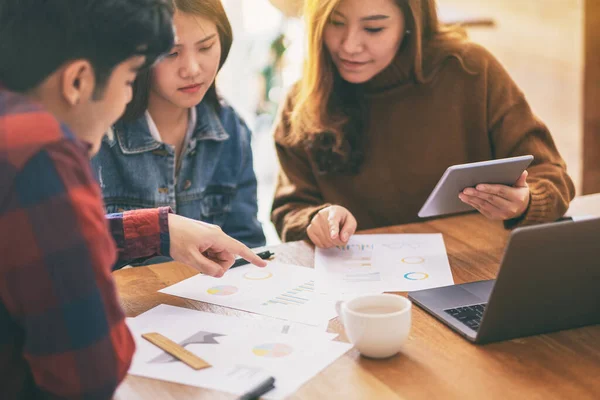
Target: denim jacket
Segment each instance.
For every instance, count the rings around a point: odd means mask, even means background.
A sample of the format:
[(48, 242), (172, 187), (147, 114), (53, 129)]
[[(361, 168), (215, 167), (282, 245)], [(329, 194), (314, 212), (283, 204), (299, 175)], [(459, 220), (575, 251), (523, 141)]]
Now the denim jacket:
[(146, 118), (142, 117), (133, 123), (118, 122), (113, 128), (113, 134), (105, 136), (98, 154), (93, 158), (92, 163), (102, 190), (107, 212), (112, 213), (135, 209), (169, 206), (179, 215), (219, 225), (224, 232), (250, 247), (257, 247), (265, 244), (265, 237), (257, 217), (257, 183), (254, 171), (251, 147), (251, 133), (243, 121), (231, 107), (222, 103), (220, 113), (204, 101), (196, 106), (197, 122), (189, 143), (181, 152), (181, 164), (178, 176), (175, 176), (176, 160), (174, 147), (157, 141), (151, 135)]

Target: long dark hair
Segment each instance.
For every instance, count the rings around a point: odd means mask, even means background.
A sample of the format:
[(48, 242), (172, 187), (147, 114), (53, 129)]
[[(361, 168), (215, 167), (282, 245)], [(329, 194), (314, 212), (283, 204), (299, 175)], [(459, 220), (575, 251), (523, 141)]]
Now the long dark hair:
[[(201, 16), (214, 22), (217, 28), (218, 33), (221, 46), (221, 57), (219, 65), (219, 70), (222, 68), (229, 54), (233, 40), (233, 33), (231, 25), (226, 13), (220, 0), (172, 0), (175, 10), (183, 13)], [(137, 78), (133, 86), (133, 96), (132, 100), (128, 105), (124, 114), (121, 120), (127, 122), (135, 121), (141, 117), (148, 108), (152, 72), (150, 67), (139, 73)], [(213, 82), (206, 94), (204, 99), (217, 110), (221, 108), (215, 82)]]

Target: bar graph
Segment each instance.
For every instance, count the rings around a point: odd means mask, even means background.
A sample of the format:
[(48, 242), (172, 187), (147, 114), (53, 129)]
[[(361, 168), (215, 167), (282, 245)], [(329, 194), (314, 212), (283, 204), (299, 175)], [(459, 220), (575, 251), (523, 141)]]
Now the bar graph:
[(355, 251), (353, 252), (360, 251), (372, 251), (375, 245), (371, 244), (347, 244), (349, 245), (341, 246), (336, 246), (336, 248), (344, 252), (345, 251)]
[(414, 250), (420, 248), (421, 244), (420, 243), (408, 242), (401, 242), (397, 243), (383, 244), (382, 246), (392, 250), (407, 250), (411, 249)]
[(360, 282), (374, 282), (381, 281), (381, 272), (355, 272), (353, 273), (345, 273), (343, 280), (346, 282), (353, 282), (351, 283)]
[(264, 373), (264, 371), (262, 368), (243, 365), (236, 365), (227, 375), (228, 377), (232, 377), (236, 379), (242, 379), (242, 380), (254, 378), (254, 377)]
[(314, 286), (314, 281), (310, 280), (305, 283), (294, 288), (279, 295), (272, 299), (266, 301), (263, 305), (276, 305), (274, 304), (289, 306), (297, 306), (306, 304), (310, 301), (315, 291)]

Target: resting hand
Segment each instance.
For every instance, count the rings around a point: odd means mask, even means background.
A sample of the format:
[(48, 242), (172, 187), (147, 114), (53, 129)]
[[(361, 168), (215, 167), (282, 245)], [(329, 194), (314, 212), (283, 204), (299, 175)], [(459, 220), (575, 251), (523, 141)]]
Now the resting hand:
[(467, 188), (458, 196), (463, 202), (472, 206), (489, 219), (496, 220), (507, 220), (517, 218), (523, 215), (529, 206), (530, 198), (530, 192), (526, 181), (528, 174), (525, 170), (514, 186), (487, 184), (481, 184), (476, 186), (476, 188)]
[(307, 233), (310, 240), (319, 248), (330, 248), (336, 246), (342, 246), (346, 244), (351, 236), (355, 233), (357, 226), (357, 222), (354, 216), (344, 207), (334, 205), (323, 209), (315, 215), (307, 229)]
[(266, 262), (261, 259), (242, 243), (226, 235), (219, 226), (214, 225), (190, 219), (174, 214), (169, 214), (170, 250), (171, 257), (175, 260), (190, 266), (209, 276), (220, 277), (233, 265), (236, 254), (255, 265), (261, 267), (266, 266)]

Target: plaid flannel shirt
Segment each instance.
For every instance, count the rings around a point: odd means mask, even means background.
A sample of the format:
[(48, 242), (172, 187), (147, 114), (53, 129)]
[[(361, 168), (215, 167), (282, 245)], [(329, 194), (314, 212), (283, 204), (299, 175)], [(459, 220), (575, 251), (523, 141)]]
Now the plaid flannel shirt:
[(116, 295), (111, 270), (117, 259), (134, 259), (158, 254), (169, 255), (168, 209), (143, 210), (112, 215), (105, 218), (100, 190), (92, 174), (88, 157), (89, 148), (79, 141), (50, 114), (25, 97), (0, 89), (0, 399), (48, 398), (109, 399), (128, 370), (135, 347)]

